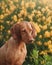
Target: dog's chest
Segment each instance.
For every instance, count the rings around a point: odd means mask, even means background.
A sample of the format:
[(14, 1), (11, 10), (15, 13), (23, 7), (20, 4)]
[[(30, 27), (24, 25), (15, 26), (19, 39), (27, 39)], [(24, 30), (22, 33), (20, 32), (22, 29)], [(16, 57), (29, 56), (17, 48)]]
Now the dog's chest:
[(16, 64), (21, 63), (22, 64), (25, 60), (25, 59), (27, 52), (26, 45), (20, 45), (15, 54), (15, 58)]
[(7, 63), (17, 65), (22, 64), (25, 60), (27, 53), (26, 45), (25, 44), (21, 44), (17, 47), (18, 46), (13, 46), (9, 48), (8, 49), (6, 55), (6, 59)]
[(27, 46), (22, 46), (21, 48), (21, 46), (16, 50), (14, 60), (16, 65), (17, 64), (22, 64), (25, 60), (27, 52), (26, 47)]

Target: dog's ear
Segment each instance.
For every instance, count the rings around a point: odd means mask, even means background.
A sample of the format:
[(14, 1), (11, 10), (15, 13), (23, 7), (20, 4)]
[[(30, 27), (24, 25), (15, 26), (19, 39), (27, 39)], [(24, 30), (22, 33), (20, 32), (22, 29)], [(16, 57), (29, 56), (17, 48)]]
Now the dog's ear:
[(12, 37), (13, 35), (13, 38), (19, 40), (20, 38), (20, 27), (19, 23), (17, 23), (13, 25), (10, 30), (11, 32)]
[(37, 32), (35, 28), (34, 22), (28, 22), (31, 24), (32, 30), (32, 34), (34, 38), (37, 36)]

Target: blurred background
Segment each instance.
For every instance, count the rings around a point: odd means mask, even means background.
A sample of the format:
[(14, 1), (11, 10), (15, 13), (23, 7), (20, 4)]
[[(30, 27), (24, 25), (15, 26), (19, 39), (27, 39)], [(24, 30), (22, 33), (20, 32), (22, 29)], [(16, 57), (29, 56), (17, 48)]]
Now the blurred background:
[(37, 36), (34, 43), (27, 46), (28, 53), (25, 61), (23, 65), (52, 65), (52, 0), (0, 0), (0, 47), (11, 37), (10, 30), (10, 29), (14, 23), (15, 25), (16, 22), (29, 21), (34, 22), (34, 26), (35, 26), (37, 32)]

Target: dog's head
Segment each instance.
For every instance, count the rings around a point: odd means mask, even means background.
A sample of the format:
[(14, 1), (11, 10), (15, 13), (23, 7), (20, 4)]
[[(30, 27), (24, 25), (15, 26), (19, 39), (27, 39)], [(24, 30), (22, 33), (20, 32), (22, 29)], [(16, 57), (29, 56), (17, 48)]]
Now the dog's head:
[(18, 42), (23, 41), (26, 43), (28, 43), (34, 41), (34, 39), (36, 36), (36, 31), (34, 25), (30, 22), (22, 22), (14, 24), (12, 28), (11, 29), (11, 33), (14, 39), (16, 39)]

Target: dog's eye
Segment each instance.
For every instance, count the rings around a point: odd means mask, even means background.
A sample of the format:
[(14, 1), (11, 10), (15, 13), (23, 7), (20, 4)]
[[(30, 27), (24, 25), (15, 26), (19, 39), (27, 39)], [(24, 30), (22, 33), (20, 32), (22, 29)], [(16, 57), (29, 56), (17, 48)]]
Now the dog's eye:
[(22, 30), (22, 32), (26, 32), (26, 30)]

